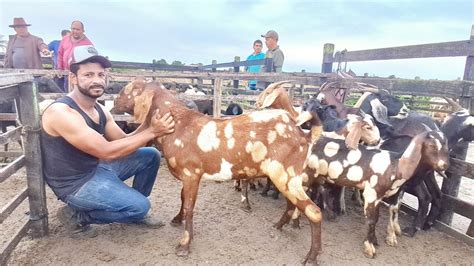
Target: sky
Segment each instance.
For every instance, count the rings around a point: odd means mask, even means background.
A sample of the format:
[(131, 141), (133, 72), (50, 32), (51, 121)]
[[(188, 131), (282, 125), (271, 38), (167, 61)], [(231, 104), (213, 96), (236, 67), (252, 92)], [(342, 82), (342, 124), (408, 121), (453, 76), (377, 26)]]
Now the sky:
[[(61, 30), (69, 28), (73, 19), (84, 22), (86, 34), (100, 53), (115, 61), (150, 62), (154, 59), (165, 59), (169, 64), (176, 59), (186, 64), (200, 63), (209, 64), (214, 60), (221, 63), (233, 61), (235, 56), (240, 56), (242, 62), (252, 51), (253, 41), (269, 30), (276, 30), (280, 36), (279, 44), (285, 56), (283, 72), (299, 72), (303, 69), (309, 72), (321, 72), (323, 48), (325, 43), (335, 43), (335, 51), (347, 50), (351, 51), (419, 44), (466, 40), (470, 38), (471, 28), (474, 23), (474, 0), (373, 0), (369, 1), (355, 0), (263, 0), (229, 0), (225, 1), (209, 0), (184, 1), (180, 0), (140, 0), (130, 1), (86, 0), (82, 1), (60, 0), (0, 0), (0, 34), (8, 36), (15, 33), (9, 26), (15, 17), (23, 17), (31, 25), (29, 32), (44, 39), (46, 43), (59, 38)], [(347, 67), (359, 75), (367, 74), (383, 77), (391, 75), (404, 78), (412, 78), (452, 80), (463, 76), (466, 57), (451, 57), (447, 58), (409, 59), (384, 61), (348, 62)]]

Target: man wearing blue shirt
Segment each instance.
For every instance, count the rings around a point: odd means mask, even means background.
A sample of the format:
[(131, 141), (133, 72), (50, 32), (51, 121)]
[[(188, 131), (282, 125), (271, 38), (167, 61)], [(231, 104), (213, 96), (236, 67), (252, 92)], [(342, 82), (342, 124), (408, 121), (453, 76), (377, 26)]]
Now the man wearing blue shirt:
[[(54, 40), (48, 44), (48, 49), (51, 51), (53, 51), (53, 68), (56, 69), (57, 69), (57, 60), (58, 52), (61, 40)], [(68, 30), (62, 30), (61, 34), (62, 38), (61, 39), (65, 36), (71, 32)]]
[[(262, 52), (262, 48), (263, 44), (261, 40), (258, 40), (254, 41), (253, 46), (254, 52), (250, 55), (247, 57), (247, 61), (252, 60), (260, 60), (265, 58), (265, 54), (263, 53)], [(246, 71), (250, 73), (259, 73), (261, 70), (261, 65), (252, 65), (254, 66), (250, 66), (246, 67)], [(249, 89), (252, 90), (256, 90), (257, 80), (249, 80), (248, 85)]]

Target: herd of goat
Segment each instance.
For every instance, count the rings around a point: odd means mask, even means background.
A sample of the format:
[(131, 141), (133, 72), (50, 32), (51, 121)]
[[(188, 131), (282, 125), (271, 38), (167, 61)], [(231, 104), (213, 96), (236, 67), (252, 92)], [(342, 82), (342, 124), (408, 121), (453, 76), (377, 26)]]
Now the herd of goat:
[[(299, 216), (301, 212), (308, 218), (311, 230), (311, 247), (303, 262), (315, 262), (321, 250), (321, 207), (325, 212), (325, 216), (330, 220), (345, 212), (344, 187), (354, 188), (355, 194), (359, 193), (368, 228), (363, 244), (364, 255), (371, 258), (375, 257), (377, 241), (375, 227), (378, 220), (380, 203), (385, 202), (389, 207), (389, 221), (385, 242), (391, 246), (397, 246), (397, 235), (404, 234), (412, 236), (420, 229), (429, 229), (440, 214), (442, 194), (435, 179), (435, 171), (445, 178), (444, 172), (449, 166), (449, 153), (459, 141), (472, 141), (474, 137), (474, 117), (454, 101), (447, 99), (454, 111), (440, 124), (427, 115), (411, 111), (398, 99), (386, 91), (366, 84), (356, 83), (360, 90), (364, 92), (354, 107), (347, 107), (336, 97), (337, 83), (327, 83), (298, 110), (293, 106), (283, 85), (285, 81), (271, 84), (257, 97), (256, 106), (260, 111), (244, 112), (238, 104), (232, 103), (223, 114), (229, 115), (218, 119), (212, 117), (212, 100), (185, 101), (177, 100), (175, 92), (164, 87), (161, 83), (136, 80), (124, 87), (116, 99), (112, 113), (131, 113), (139, 123), (149, 123), (153, 112), (158, 109), (160, 113), (170, 112), (176, 123), (175, 132), (157, 139), (153, 142), (161, 151), (173, 176), (182, 181), (181, 208), (172, 221), (172, 225), (181, 226), (184, 220), (184, 232), (176, 251), (178, 256), (188, 255), (193, 235), (193, 212), (201, 179), (220, 181), (236, 180), (241, 182), (243, 208), (250, 210), (247, 188), (252, 179), (267, 178), (267, 191), (270, 184), (287, 199), (287, 206), (275, 227), (280, 229), (292, 220), (295, 226), (299, 226)], [(418, 198), (419, 208), (413, 223), (402, 230), (398, 222), (398, 214), (401, 198), (406, 190)]]

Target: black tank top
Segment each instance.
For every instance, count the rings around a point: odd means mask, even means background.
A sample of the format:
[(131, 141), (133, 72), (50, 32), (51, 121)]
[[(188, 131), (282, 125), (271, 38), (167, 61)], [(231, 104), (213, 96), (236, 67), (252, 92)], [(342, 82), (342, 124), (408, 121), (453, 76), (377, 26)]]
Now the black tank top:
[[(43, 167), (44, 176), (46, 181), (59, 199), (63, 200), (66, 196), (75, 192), (93, 176), (99, 163), (99, 159), (76, 148), (67, 142), (64, 138), (51, 136), (42, 129), (41, 132), (41, 144)], [(95, 123), (70, 97), (65, 96), (52, 103), (64, 103), (81, 114), (88, 126), (96, 131), (101, 135), (105, 134), (106, 117), (101, 107), (96, 103), (95, 108), (99, 114), (99, 124)]]

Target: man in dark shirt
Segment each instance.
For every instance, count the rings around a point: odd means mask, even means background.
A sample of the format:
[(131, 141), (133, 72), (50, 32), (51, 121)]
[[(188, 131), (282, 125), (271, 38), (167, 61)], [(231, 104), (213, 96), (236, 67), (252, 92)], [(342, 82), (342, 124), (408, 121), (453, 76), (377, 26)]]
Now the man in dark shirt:
[[(58, 210), (58, 218), (69, 230), (72, 236), (84, 235), (92, 237), (97, 235), (89, 224), (120, 223), (140, 223), (159, 228), (163, 223), (147, 215), (150, 208), (149, 196), (156, 178), (160, 157), (159, 151), (150, 147), (141, 147), (153, 139), (174, 132), (174, 121), (169, 113), (161, 117), (156, 112), (149, 126), (142, 126), (130, 134), (125, 134), (115, 123), (111, 114), (105, 107), (97, 103), (97, 99), (103, 94), (106, 84), (106, 69), (112, 65), (105, 57), (99, 55), (92, 45), (75, 47), (69, 75), (74, 88), (72, 92), (49, 106), (43, 113), (41, 139), (44, 174), (47, 182), (59, 199), (68, 204)], [(122, 182), (134, 175), (133, 185), (130, 187)]]

